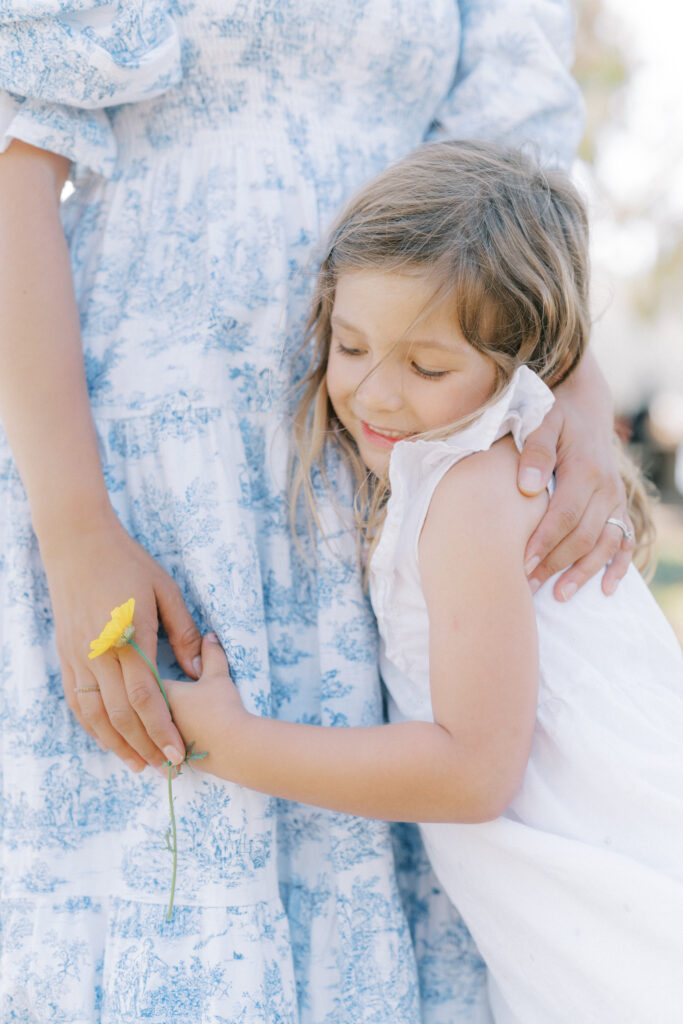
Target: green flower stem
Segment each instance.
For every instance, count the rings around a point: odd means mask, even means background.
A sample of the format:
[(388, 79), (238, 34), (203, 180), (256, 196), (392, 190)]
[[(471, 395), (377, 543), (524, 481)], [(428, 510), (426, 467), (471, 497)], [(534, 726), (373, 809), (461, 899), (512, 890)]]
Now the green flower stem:
[[(177, 871), (177, 834), (172, 791), (173, 767), (172, 762), (166, 762), (168, 774), (168, 793), (171, 824), (171, 834), (172, 842), (170, 847), (173, 857), (172, 877), (168, 911), (166, 917), (166, 921), (170, 921), (172, 916), (174, 901)], [(164, 687), (156, 667), (144, 653), (132, 638), (127, 642), (141, 657), (153, 673), (170, 713), (170, 704)]]
[(168, 792), (171, 822), (173, 863), (171, 887), (168, 910), (166, 917), (167, 922), (171, 920), (173, 909), (176, 882), (177, 866), (177, 839), (176, 824), (172, 792), (172, 780), (173, 766), (169, 762), (167, 766), (168, 776)]
[(164, 687), (156, 667), (144, 653), (133, 639), (129, 639), (128, 643), (142, 658), (154, 675), (163, 697), (167, 707), (170, 713), (170, 704)]

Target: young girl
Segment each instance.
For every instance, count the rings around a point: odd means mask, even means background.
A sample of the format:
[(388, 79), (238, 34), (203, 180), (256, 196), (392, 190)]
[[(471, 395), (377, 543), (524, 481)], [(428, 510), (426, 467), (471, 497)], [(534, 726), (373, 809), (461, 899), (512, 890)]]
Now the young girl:
[[(372, 602), (380, 627), (382, 672), (391, 698), (389, 726), (337, 729), (263, 719), (244, 710), (215, 636), (205, 640), (200, 683), (169, 684), (173, 715), (184, 736), (209, 752), (201, 768), (260, 791), (353, 814), (419, 822), (438, 878), (466, 920), (488, 965), (492, 1017), (502, 1024), (664, 1024), (680, 1020), (683, 992), (683, 671), (679, 645), (635, 568), (609, 599), (592, 580), (566, 605), (554, 601), (551, 580), (533, 596), (523, 566), (524, 547), (546, 506), (547, 497), (523, 498), (515, 486), (517, 450), (554, 402), (550, 388), (573, 370), (585, 348), (589, 328), (586, 218), (579, 197), (561, 173), (543, 173), (516, 152), (480, 143), (445, 143), (426, 147), (376, 179), (350, 204), (333, 232), (320, 274), (312, 325), (316, 340), (315, 364), (297, 423), (300, 484), (313, 500), (329, 444), (341, 445), (358, 477), (358, 501)], [(632, 519), (644, 537), (647, 513), (639, 483), (633, 480)], [(630, 534), (630, 525), (614, 518), (611, 528)]]

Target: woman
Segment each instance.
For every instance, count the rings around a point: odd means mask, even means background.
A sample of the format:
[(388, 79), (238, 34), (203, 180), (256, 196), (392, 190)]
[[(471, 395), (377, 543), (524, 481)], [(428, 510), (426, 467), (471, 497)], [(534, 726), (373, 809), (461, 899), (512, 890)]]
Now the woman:
[[(132, 651), (88, 662), (85, 652), (113, 606), (135, 595), (137, 640), (148, 655), (196, 676), (200, 629), (211, 627), (220, 635), (247, 707), (285, 717), (335, 724), (366, 724), (381, 719), (374, 627), (354, 566), (353, 543), (340, 536), (345, 562), (322, 545), (316, 556), (291, 543), (283, 488), (286, 436), (280, 427), (288, 378), (311, 283), (307, 268), (313, 242), (340, 203), (362, 181), (427, 137), (473, 134), (540, 143), (550, 159), (570, 160), (578, 132), (577, 92), (565, 69), (569, 23), (562, 4), (407, 4), (354, 0), (340, 4), (194, 3), (143, 3), (34, 0), (0, 7), (0, 64), (6, 151), (0, 158), (0, 410), (8, 442), (2, 441), (3, 762), (2, 1019), (28, 1021), (334, 1021), (427, 1022), (487, 1019), (482, 967), (466, 932), (440, 899), (412, 837), (398, 837), (399, 865), (413, 886), (408, 901), (421, 974), (421, 1006), (413, 945), (395, 882), (390, 835), (385, 825), (276, 801), (188, 774), (174, 786), (180, 856), (175, 916), (163, 924), (170, 863), (160, 841), (169, 813), (162, 781), (142, 767), (182, 758), (180, 739), (146, 669)], [(611, 459), (604, 389), (589, 363), (558, 401), (559, 414), (538, 433), (523, 465), (539, 490), (552, 466), (560, 426), (564, 432), (556, 502), (528, 554), (538, 579), (579, 558), (562, 585), (582, 580), (616, 552), (607, 516), (626, 518)], [(606, 586), (614, 585), (629, 563), (626, 544), (611, 564)], [(60, 211), (58, 197), (69, 172), (76, 191)], [(587, 453), (594, 433), (604, 438), (593, 459)], [(169, 641), (156, 642), (158, 615)]]

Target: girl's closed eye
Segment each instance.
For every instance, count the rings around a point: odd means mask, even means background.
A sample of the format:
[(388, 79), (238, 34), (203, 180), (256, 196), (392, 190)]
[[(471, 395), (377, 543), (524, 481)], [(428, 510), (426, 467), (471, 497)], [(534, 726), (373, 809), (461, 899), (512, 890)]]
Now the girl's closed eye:
[(450, 370), (432, 370), (421, 366), (414, 361), (411, 361), (411, 368), (420, 376), (429, 380), (438, 380), (443, 378), (451, 372)]
[(356, 356), (365, 354), (365, 350), (357, 346), (345, 344), (343, 341), (338, 338), (333, 336), (333, 340), (337, 352), (343, 355)]

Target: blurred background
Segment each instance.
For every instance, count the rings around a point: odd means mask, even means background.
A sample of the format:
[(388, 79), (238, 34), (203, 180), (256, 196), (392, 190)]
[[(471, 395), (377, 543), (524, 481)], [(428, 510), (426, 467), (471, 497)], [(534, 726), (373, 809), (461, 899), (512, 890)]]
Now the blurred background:
[(577, 25), (575, 73), (586, 100), (586, 130), (573, 175), (590, 205), (592, 231), (594, 351), (614, 392), (619, 432), (626, 438), (661, 495), (656, 511), (658, 531), (658, 568), (650, 586), (683, 642), (683, 55), (676, 26), (677, 6), (662, 0), (575, 0)]

